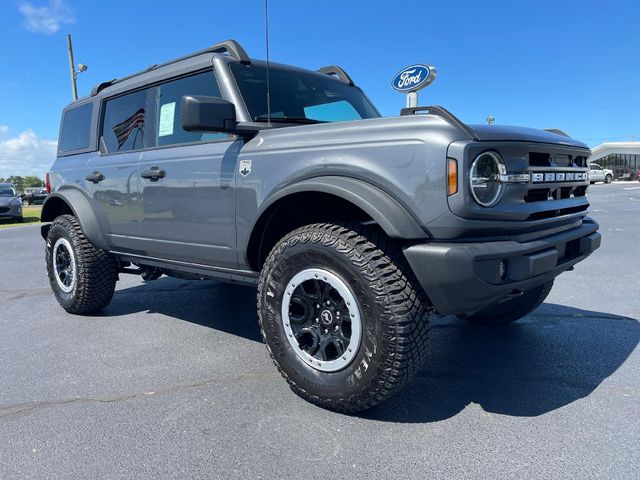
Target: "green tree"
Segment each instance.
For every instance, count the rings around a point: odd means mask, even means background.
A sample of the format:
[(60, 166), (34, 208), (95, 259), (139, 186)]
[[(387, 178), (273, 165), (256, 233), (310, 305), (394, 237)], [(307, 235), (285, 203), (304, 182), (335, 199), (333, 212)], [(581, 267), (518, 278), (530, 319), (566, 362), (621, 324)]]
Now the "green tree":
[(35, 176), (27, 176), (25, 177), (24, 178), (24, 183), (23, 187), (25, 188), (30, 187), (44, 187), (45, 185), (43, 181), (39, 178)]
[(16, 188), (19, 193), (23, 192), (25, 179), (21, 176), (11, 176), (7, 178), (7, 182), (13, 184)]

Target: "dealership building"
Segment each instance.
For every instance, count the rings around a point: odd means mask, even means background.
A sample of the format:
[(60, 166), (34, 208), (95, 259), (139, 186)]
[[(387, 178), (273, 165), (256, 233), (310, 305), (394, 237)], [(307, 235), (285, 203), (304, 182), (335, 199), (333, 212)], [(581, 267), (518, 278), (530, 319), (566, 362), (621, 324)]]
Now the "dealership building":
[(638, 180), (638, 171), (640, 168), (640, 141), (633, 141), (631, 142), (610, 142), (604, 143), (592, 149), (592, 154), (590, 158), (590, 162), (600, 165), (601, 167), (613, 170), (614, 179), (621, 180)]

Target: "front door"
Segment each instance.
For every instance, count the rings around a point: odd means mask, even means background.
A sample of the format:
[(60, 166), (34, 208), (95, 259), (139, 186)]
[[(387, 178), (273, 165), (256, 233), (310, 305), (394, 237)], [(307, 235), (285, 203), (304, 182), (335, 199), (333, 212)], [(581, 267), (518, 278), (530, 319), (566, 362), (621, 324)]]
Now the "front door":
[(111, 249), (118, 251), (137, 251), (138, 247), (141, 212), (139, 200), (139, 177), (138, 173), (141, 150), (145, 143), (146, 103), (146, 90), (140, 90), (132, 93), (106, 100), (102, 106), (101, 139), (101, 151), (90, 157), (86, 170), (86, 182), (97, 207), (99, 217), (105, 231)]
[(221, 96), (212, 70), (208, 70), (197, 74), (165, 82), (151, 89), (149, 93), (155, 114), (155, 149), (145, 150), (140, 160), (139, 175), (142, 216), (140, 228), (145, 254), (151, 257), (232, 268), (237, 267), (235, 217), (235, 186), (234, 175), (238, 154), (244, 142), (226, 134), (212, 134), (184, 131), (181, 126), (180, 103), (183, 95)]

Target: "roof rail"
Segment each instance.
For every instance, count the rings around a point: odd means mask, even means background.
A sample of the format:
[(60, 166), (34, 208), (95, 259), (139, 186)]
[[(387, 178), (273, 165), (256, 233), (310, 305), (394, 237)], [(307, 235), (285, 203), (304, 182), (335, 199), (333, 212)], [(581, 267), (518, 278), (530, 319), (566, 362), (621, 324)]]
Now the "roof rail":
[(331, 66), (326, 66), (319, 69), (318, 71), (325, 74), (332, 76), (337, 76), (341, 80), (347, 83), (351, 86), (355, 85), (350, 76), (340, 67), (336, 65), (329, 65)]
[(166, 66), (200, 55), (208, 53), (227, 53), (229, 56), (242, 63), (251, 64), (251, 59), (241, 45), (233, 39), (229, 39), (215, 44), (207, 48), (175, 59), (161, 64), (155, 64), (142, 71), (124, 77), (119, 79), (115, 79), (98, 84), (92, 89), (91, 94), (93, 96), (97, 95), (100, 91), (114, 84), (160, 68)]

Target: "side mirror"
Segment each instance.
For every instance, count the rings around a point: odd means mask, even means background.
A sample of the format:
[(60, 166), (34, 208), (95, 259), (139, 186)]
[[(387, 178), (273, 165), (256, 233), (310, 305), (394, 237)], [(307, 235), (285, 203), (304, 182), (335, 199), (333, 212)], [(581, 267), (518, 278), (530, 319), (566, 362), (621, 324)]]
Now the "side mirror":
[(200, 96), (183, 96), (181, 102), (182, 128), (187, 131), (204, 132), (235, 132), (237, 125), (235, 106), (231, 103), (218, 97)]

